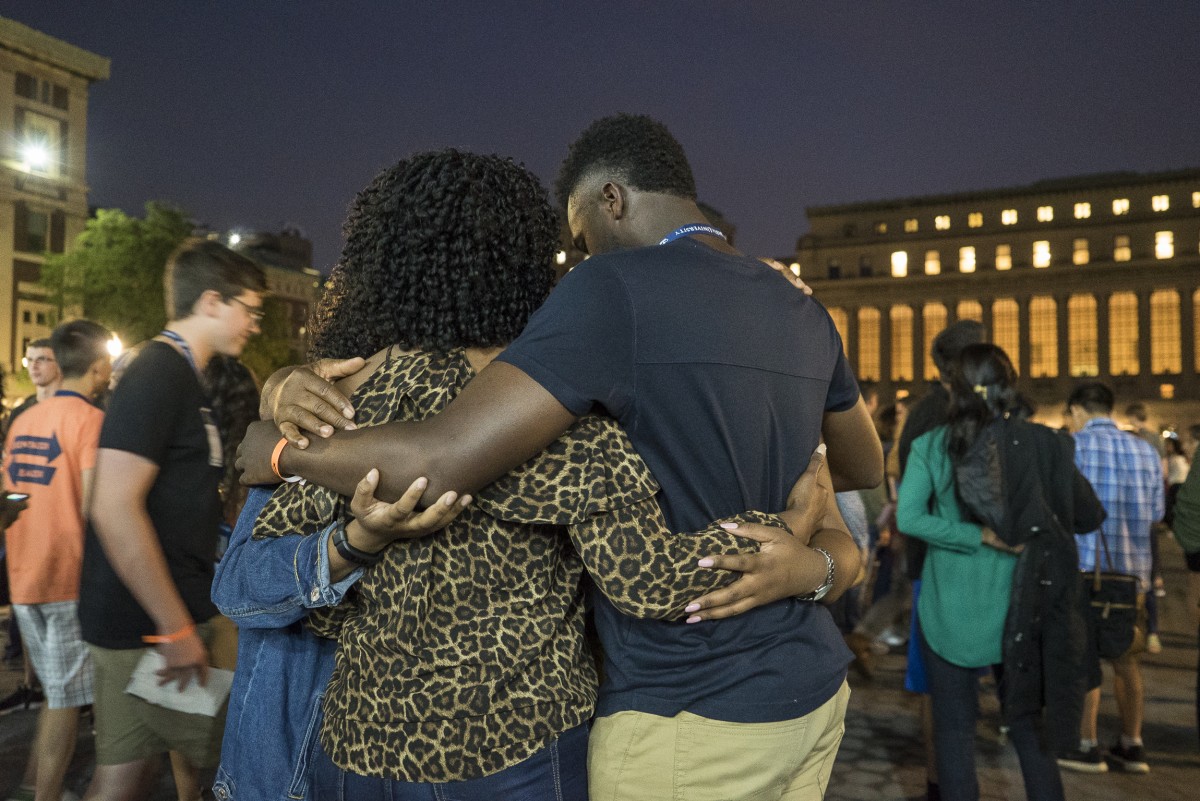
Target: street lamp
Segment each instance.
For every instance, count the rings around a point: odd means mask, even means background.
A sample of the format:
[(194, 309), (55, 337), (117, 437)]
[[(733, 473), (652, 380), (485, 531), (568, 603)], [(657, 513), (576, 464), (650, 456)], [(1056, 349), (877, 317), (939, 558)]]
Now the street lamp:
[(110, 357), (114, 359), (118, 357), (124, 350), (123, 345), (119, 337), (114, 333), (109, 341), (107, 342), (106, 347)]

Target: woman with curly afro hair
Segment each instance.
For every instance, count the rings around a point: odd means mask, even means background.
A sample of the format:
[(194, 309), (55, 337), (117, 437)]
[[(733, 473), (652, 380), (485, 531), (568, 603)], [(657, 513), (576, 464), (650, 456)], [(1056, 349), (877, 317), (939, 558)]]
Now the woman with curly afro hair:
[[(214, 583), (213, 600), (242, 630), (216, 793), (218, 798), (379, 798), (587, 799), (587, 724), (595, 705), (597, 675), (584, 630), (583, 568), (619, 610), (640, 617), (680, 618), (691, 600), (731, 581), (734, 575), (695, 568), (701, 556), (752, 550), (717, 523), (682, 538), (669, 532), (655, 498), (658, 487), (622, 430), (609, 419), (589, 414), (536, 457), (468, 499), (449, 493), (419, 513), (415, 508), (427, 483), (420, 478), (395, 505), (374, 499), (379, 473), (372, 469), (351, 500), (313, 484), (290, 483), (251, 493)], [(345, 226), (346, 245), (313, 323), (312, 357), (365, 358), (365, 367), (338, 384), (354, 405), (356, 426), (420, 419), (439, 412), (522, 328), (550, 291), (560, 225), (537, 178), (508, 159), (446, 150), (412, 156), (385, 170), (356, 198)], [(747, 513), (740, 520), (779, 523), (776, 517)]]

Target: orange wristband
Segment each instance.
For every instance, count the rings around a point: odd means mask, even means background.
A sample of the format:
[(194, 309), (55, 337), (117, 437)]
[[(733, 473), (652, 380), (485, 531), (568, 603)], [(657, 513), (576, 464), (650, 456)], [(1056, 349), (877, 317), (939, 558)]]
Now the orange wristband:
[(193, 622), (175, 632), (167, 635), (145, 635), (141, 638), (144, 643), (151, 644), (165, 644), (177, 642), (190, 636), (196, 632), (196, 624)]
[(279, 466), (279, 460), (282, 452), (288, 441), (286, 437), (282, 437), (274, 448), (271, 457), (271, 467), (274, 474), (282, 481), (287, 481), (288, 479), (282, 475)]

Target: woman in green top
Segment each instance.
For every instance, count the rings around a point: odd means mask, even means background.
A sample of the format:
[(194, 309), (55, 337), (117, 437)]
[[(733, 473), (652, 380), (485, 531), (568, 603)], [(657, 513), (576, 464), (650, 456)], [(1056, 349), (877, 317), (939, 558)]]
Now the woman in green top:
[[(897, 522), (900, 529), (929, 543), (924, 564), (917, 616), (933, 709), (936, 752), (941, 796), (956, 801), (971, 801), (979, 797), (973, 747), (978, 709), (978, 668), (1001, 664), (1003, 632), (1010, 602), (1018, 550), (1007, 547), (990, 528), (966, 520), (957, 498), (954, 467), (987, 424), (1021, 410), (1021, 401), (1015, 387), (1016, 374), (1007, 355), (997, 346), (982, 344), (966, 348), (951, 371), (951, 399), (947, 424), (927, 433), (913, 442), (898, 499)], [(1062, 801), (1063, 790), (1056, 760), (1040, 748), (1034, 719), (1023, 718), (1011, 721), (1010, 734), (1017, 749), (1029, 799)]]

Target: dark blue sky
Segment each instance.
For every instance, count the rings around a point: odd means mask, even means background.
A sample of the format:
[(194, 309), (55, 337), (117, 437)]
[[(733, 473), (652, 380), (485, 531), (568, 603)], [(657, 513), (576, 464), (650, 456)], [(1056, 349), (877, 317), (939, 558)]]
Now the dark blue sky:
[(1122, 170), (1150, 171), (1200, 166), (1200, 6), (1195, 0), (1011, 2), (754, 2), (750, 0), (609, 0), (605, 2), (304, 2), (233, 2), (4, 0), (0, 14), (113, 59), (111, 80), (94, 87), (90, 106), (89, 173), (93, 203), (138, 212), (147, 199), (170, 200), (212, 226), (277, 229), (285, 222), (297, 224), (314, 241), (316, 266), (328, 271), (340, 250), (340, 224), (350, 199), (378, 170), (415, 149), (452, 146), (515, 156), (550, 184), (571, 139), (592, 119), (617, 111), (645, 112), (666, 122), (690, 155), (701, 196), (739, 225), (739, 244), (750, 253), (783, 255), (806, 229), (804, 206), (1023, 184), (1045, 178)]

